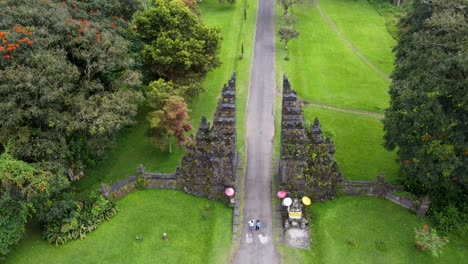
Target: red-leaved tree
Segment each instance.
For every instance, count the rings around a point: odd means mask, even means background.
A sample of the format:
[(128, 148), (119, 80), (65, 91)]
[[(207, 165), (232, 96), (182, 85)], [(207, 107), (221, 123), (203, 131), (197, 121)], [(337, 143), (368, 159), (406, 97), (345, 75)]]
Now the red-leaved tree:
[(169, 141), (169, 152), (172, 152), (172, 147), (170, 138), (171, 136), (176, 138), (179, 145), (183, 145), (186, 140), (185, 132), (192, 130), (192, 124), (188, 120), (189, 118), (187, 105), (182, 97), (176, 96), (170, 96), (167, 100), (162, 110), (157, 110), (149, 113), (149, 118), (152, 138), (154, 143), (161, 146), (164, 150), (167, 141)]

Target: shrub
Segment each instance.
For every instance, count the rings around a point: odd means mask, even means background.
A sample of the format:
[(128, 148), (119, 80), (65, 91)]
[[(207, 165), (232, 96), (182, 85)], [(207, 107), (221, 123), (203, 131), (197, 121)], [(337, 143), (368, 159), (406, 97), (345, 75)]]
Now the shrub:
[(94, 231), (98, 227), (100, 223), (111, 218), (118, 211), (115, 203), (106, 199), (98, 193), (92, 193), (86, 202), (76, 202), (69, 196), (64, 197), (62, 200), (55, 202), (53, 206), (50, 209), (50, 214), (42, 219), (44, 229), (42, 237), (50, 243), (54, 243), (57, 245), (66, 243), (71, 240), (79, 238), (84, 239), (87, 233)]
[(420, 230), (416, 229), (415, 230), (416, 247), (420, 250), (423, 251), (429, 250), (433, 256), (437, 256), (441, 253), (442, 248), (449, 240), (445, 237), (441, 237), (438, 235), (436, 230), (424, 224)]
[(435, 224), (437, 228), (442, 234), (446, 234), (454, 230), (460, 230), (467, 229), (468, 224), (468, 216), (467, 212), (463, 212), (453, 205), (450, 205), (439, 211), (433, 210), (431, 217)]

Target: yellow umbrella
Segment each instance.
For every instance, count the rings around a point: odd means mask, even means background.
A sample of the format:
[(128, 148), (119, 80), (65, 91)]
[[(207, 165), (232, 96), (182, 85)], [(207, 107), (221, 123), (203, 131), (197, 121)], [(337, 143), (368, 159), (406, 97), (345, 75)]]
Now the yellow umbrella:
[(305, 195), (302, 199), (303, 204), (307, 206), (311, 204), (311, 202), (310, 198), (309, 198), (306, 196)]

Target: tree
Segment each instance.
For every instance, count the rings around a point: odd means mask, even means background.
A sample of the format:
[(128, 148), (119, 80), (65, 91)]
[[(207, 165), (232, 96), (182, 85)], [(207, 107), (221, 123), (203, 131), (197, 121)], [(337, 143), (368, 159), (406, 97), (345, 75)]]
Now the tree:
[[(75, 168), (83, 167), (104, 153), (104, 149), (121, 128), (132, 123), (142, 96), (136, 89), (140, 86), (140, 73), (133, 71), (133, 60), (128, 54), (129, 44), (122, 36), (129, 24), (113, 12), (119, 8), (108, 1), (47, 1), (7, 0), (0, 2), (2, 21), (0, 28), (0, 104), (0, 145), (12, 141), (11, 154), (16, 158), (30, 162), (51, 161)], [(118, 4), (125, 0), (112, 2)]]
[[(174, 96), (169, 96), (162, 110), (157, 110), (149, 113), (148, 119), (149, 120), (154, 143), (164, 146), (163, 137), (167, 136), (171, 137), (172, 136), (176, 138), (179, 144), (183, 144), (186, 141), (185, 132), (192, 130), (192, 124), (186, 120), (189, 119), (187, 106), (182, 97)], [(169, 142), (169, 152), (172, 152), (172, 147), (170, 139)]]
[(304, 0), (278, 0), (278, 3), (283, 7), (284, 11), (284, 15), (287, 15), (290, 7), (295, 4), (299, 3), (303, 3), (306, 1)]
[(430, 212), (436, 222), (448, 230), (468, 220), (468, 143), (467, 139), (468, 123), (468, 95), (466, 78), (467, 60), (466, 38), (468, 30), (464, 0), (439, 0), (429, 1), (415, 0), (413, 10), (400, 22), (399, 42), (395, 49), (396, 53), (395, 71), (389, 93), (391, 97), (390, 106), (386, 111), (384, 121), (385, 137), (385, 146), (390, 150), (398, 149), (398, 156), (400, 161), (402, 180), (406, 188), (416, 194), (421, 195), (429, 194), (432, 202)]
[(44, 208), (49, 201), (50, 196), (64, 188), (68, 185), (68, 181), (62, 177), (39, 168), (37, 165), (33, 165), (14, 159), (7, 151), (0, 156), (0, 259), (10, 251), (12, 246), (16, 244), (24, 235), (26, 223), (32, 215), (40, 208)]
[(294, 27), (290, 26), (281, 26), (278, 32), (278, 34), (280, 38), (281, 41), (285, 43), (285, 48), (288, 49), (288, 42), (293, 39), (298, 37), (299, 35), (299, 33)]
[(136, 16), (133, 22), (134, 29), (144, 42), (144, 46), (143, 53), (150, 76), (152, 80), (162, 79), (176, 83), (186, 85), (191, 82), (199, 80), (205, 76), (208, 71), (216, 67), (220, 64), (218, 56), (219, 52), (221, 37), (219, 30), (216, 28), (211, 28), (204, 25), (196, 15), (192, 13), (182, 1), (178, 0), (162, 0), (160, 1), (154, 1), (150, 7)]

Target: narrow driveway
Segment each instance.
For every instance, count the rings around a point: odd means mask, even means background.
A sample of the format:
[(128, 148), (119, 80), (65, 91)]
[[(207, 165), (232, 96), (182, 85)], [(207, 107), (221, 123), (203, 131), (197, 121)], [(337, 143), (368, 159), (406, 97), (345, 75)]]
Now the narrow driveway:
[[(273, 215), (271, 185), (271, 165), (273, 145), (274, 127), (275, 79), (274, 23), (274, 0), (259, 0), (253, 62), (250, 79), (250, 88), (247, 111), (246, 135), (247, 139), (247, 158), (244, 194), (244, 216), (243, 231), (239, 249), (232, 262), (236, 264), (244, 264), (257, 263), (274, 264), (280, 262), (280, 257), (276, 250), (274, 240)], [(250, 232), (247, 221), (252, 219), (258, 219), (263, 223), (260, 231)]]

